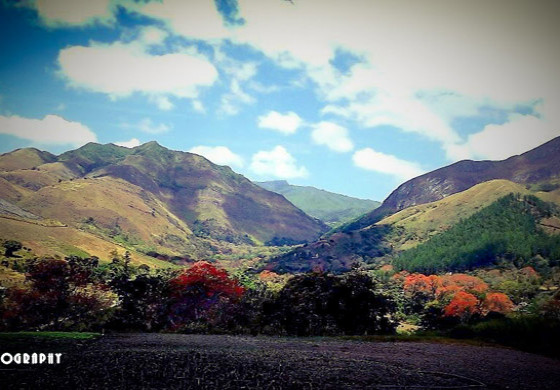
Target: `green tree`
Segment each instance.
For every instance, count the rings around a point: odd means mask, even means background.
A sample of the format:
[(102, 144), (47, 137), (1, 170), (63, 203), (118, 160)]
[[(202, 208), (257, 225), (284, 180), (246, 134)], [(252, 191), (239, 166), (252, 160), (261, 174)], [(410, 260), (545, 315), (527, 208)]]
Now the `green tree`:
[(4, 242), (3, 246), (5, 249), (5, 256), (8, 257), (13, 257), (15, 251), (22, 249), (22, 245), (21, 242), (13, 240), (8, 240)]

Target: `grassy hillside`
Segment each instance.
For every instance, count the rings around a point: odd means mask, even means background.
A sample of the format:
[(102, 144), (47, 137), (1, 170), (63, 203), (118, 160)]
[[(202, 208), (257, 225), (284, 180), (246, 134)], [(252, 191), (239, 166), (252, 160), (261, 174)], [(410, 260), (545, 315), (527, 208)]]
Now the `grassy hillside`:
[(301, 186), (291, 185), (286, 181), (269, 181), (256, 183), (264, 188), (282, 195), (292, 203), (309, 215), (319, 219), (331, 226), (336, 226), (354, 219), (366, 213), (371, 211), (380, 205), (380, 202), (364, 199), (360, 199), (334, 193), (308, 186)]
[(525, 196), (510, 194), (500, 199), (469, 217), (460, 221), (444, 232), (435, 236), (426, 242), (401, 254), (394, 262), (398, 268), (416, 272), (433, 273), (448, 271), (460, 271), (494, 264), (502, 260), (513, 261), (521, 265), (527, 264), (533, 256), (539, 255), (556, 265), (560, 258), (560, 234), (548, 235), (538, 226), (543, 219), (557, 219), (560, 214), (557, 206), (543, 201), (534, 196)]
[(466, 190), (480, 183), (496, 179), (504, 179), (523, 184), (535, 184), (543, 182), (548, 182), (560, 179), (560, 136), (534, 149), (517, 156), (514, 156), (502, 161), (481, 161), (463, 160), (427, 173), (403, 183), (385, 199), (380, 207), (344, 227), (343, 231), (357, 230), (369, 226), (394, 213), (409, 207), (436, 201)]
[[(387, 262), (400, 253), (424, 243), (448, 230), (461, 221), (470, 217), (499, 199), (511, 193), (526, 195), (532, 194), (543, 200), (552, 201), (560, 199), (554, 183), (540, 183), (529, 189), (525, 186), (505, 180), (493, 180), (475, 186), (465, 191), (451, 195), (441, 200), (408, 208), (383, 219), (379, 222), (366, 228), (349, 232), (336, 232), (318, 241), (296, 249), (272, 261), (270, 267), (275, 270), (284, 272), (303, 271), (318, 268), (340, 272), (346, 271), (355, 263), (375, 263), (381, 261)], [(560, 230), (560, 219), (554, 217), (546, 218), (542, 217), (539, 228), (548, 233)]]
[(394, 228), (394, 233), (388, 238), (396, 251), (407, 250), (452, 227), (462, 219), (467, 218), (502, 197), (511, 193), (527, 194), (531, 193), (525, 186), (506, 180), (491, 180), (477, 185), (465, 191), (450, 196), (438, 201), (410, 207), (381, 220), (377, 225), (388, 225)]
[(25, 148), (23, 149), (18, 149), (11, 152), (0, 155), (0, 171), (11, 171), (19, 169), (30, 169), (46, 163), (56, 161), (56, 157), (50, 153), (33, 148)]
[(51, 225), (44, 225), (30, 221), (0, 217), (0, 238), (5, 239), (11, 239), (19, 241), (26, 247), (31, 248), (35, 256), (57, 256), (64, 257), (73, 255), (83, 257), (97, 256), (103, 262), (109, 262), (111, 252), (116, 251), (122, 256), (128, 249), (131, 253), (132, 263), (136, 265), (145, 264), (153, 268), (165, 268), (174, 267), (171, 263), (159, 260), (137, 251), (101, 237), (72, 227)]
[[(91, 143), (57, 157), (34, 149), (23, 149), (0, 156), (0, 198), (0, 216), (8, 221), (0, 231), (0, 239), (16, 239), (29, 244), (40, 253), (52, 252), (59, 255), (82, 254), (105, 256), (116, 247), (139, 253), (154, 253), (164, 258), (176, 257), (185, 260), (231, 257), (235, 261), (240, 257), (256, 257), (254, 247), (269, 243), (278, 244), (303, 242), (318, 238), (328, 227), (295, 207), (282, 196), (259, 187), (227, 167), (217, 166), (199, 155), (169, 150), (154, 142), (130, 149), (112, 145), (102, 145)], [(100, 244), (97, 251), (83, 241), (92, 237), (91, 241)], [(275, 253), (263, 247), (262, 253)], [(67, 235), (59, 234), (60, 230), (67, 231)]]

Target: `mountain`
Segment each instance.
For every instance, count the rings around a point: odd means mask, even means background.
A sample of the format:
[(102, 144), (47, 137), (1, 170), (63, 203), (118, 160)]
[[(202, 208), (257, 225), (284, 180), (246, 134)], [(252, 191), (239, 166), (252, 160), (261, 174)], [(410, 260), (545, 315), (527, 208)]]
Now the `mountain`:
[[(447, 230), (414, 248), (404, 252), (394, 260), (394, 264), (397, 268), (415, 272), (431, 273), (454, 272), (494, 265), (503, 262), (512, 262), (520, 267), (535, 265), (535, 261), (541, 264), (543, 259), (548, 261), (549, 265), (558, 265), (560, 258), (560, 208), (531, 195), (511, 194), (501, 198), (469, 217), (460, 221)], [(541, 227), (555, 230), (553, 233)]]
[[(235, 256), (243, 246), (246, 253), (252, 247), (270, 243), (297, 243), (315, 240), (329, 228), (322, 222), (307, 215), (280, 195), (257, 186), (228, 167), (215, 165), (203, 157), (190, 153), (169, 150), (154, 142), (149, 143), (130, 149), (111, 144), (105, 145), (90, 143), (78, 149), (55, 156), (32, 149), (21, 149), (0, 156), (0, 198), (3, 202), (0, 208), (0, 216), (5, 224), (0, 230), (0, 238), (23, 240), (33, 247), (33, 235), (45, 239), (34, 245), (48, 250), (48, 233), (37, 231), (43, 229), (73, 230), (71, 245), (91, 255), (91, 247), (83, 245), (82, 239), (75, 238), (85, 234), (142, 253), (155, 252), (179, 257), (196, 259), (228, 254)], [(55, 241), (61, 239), (59, 234), (53, 234), (52, 246), (57, 246), (58, 253), (66, 254)]]
[(480, 161), (464, 160), (433, 171), (412, 179), (402, 184), (385, 199), (380, 207), (356, 221), (345, 226), (342, 230), (349, 231), (369, 226), (384, 217), (411, 206), (432, 202), (465, 190), (477, 184), (496, 179), (505, 179), (516, 183), (527, 184), (542, 182), (560, 178), (560, 136), (528, 152), (500, 161)]
[[(400, 252), (408, 250), (435, 237), (451, 228), (462, 220), (489, 206), (498, 199), (511, 193), (526, 195), (532, 194), (545, 201), (560, 204), (560, 137), (524, 154), (501, 161), (462, 161), (415, 178), (405, 183), (391, 193), (379, 208), (354, 222), (342, 226), (329, 235), (271, 260), (268, 269), (284, 272), (301, 272), (318, 269), (340, 272), (348, 270), (353, 263), (374, 262), (391, 262)], [(509, 179), (496, 179), (496, 176)]]
[(366, 213), (371, 211), (381, 204), (377, 201), (355, 198), (319, 189), (309, 186), (302, 186), (290, 185), (286, 180), (280, 180), (276, 181), (258, 182), (255, 183), (268, 190), (281, 194), (292, 203), (309, 215), (321, 220), (332, 227), (352, 220)]
[(379, 226), (390, 226), (394, 232), (388, 239), (396, 252), (410, 249), (457, 224), (460, 220), (467, 218), (501, 198), (512, 193), (524, 195), (534, 194), (540, 197), (545, 193), (529, 191), (525, 186), (506, 180), (490, 180), (476, 185), (462, 192), (457, 193), (437, 201), (407, 208), (389, 216), (376, 223)]

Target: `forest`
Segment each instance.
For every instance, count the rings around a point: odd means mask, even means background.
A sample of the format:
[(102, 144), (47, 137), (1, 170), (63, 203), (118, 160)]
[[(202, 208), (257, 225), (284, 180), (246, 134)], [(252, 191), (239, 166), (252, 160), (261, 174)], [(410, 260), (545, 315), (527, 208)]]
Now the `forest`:
[[(259, 273), (238, 272), (233, 275), (209, 262), (201, 261), (184, 270), (152, 270), (145, 266), (131, 266), (129, 255), (113, 253), (111, 263), (101, 264), (97, 258), (69, 257), (65, 259), (39, 258), (17, 263), (18, 271), (25, 273), (25, 288), (11, 287), (2, 289), (0, 305), (2, 331), (38, 330), (112, 332), (154, 332), (302, 336), (350, 336), (433, 337), (477, 338), (555, 355), (560, 345), (560, 296), (552, 286), (560, 275), (557, 266), (550, 267), (541, 274), (532, 267), (478, 270), (469, 274), (459, 273), (442, 275), (400, 272), (387, 265), (375, 270), (355, 269), (343, 275), (314, 272), (287, 277), (265, 270)], [(13, 262), (2, 267), (14, 267)]]
[(400, 269), (426, 273), (455, 272), (496, 265), (501, 261), (514, 264), (521, 267), (530, 264), (532, 258), (539, 256), (550, 260), (550, 266), (556, 265), (560, 259), (560, 236), (546, 234), (538, 225), (539, 220), (550, 217), (559, 211), (554, 204), (545, 202), (534, 196), (521, 196), (517, 194), (510, 194), (456, 224), (446, 231), (412, 249), (402, 252), (395, 260), (394, 265)]

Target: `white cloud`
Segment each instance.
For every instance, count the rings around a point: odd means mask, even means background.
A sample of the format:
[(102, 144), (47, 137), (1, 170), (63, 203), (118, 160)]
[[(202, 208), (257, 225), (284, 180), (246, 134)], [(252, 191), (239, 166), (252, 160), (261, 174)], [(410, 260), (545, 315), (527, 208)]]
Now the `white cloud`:
[(365, 148), (355, 152), (352, 157), (353, 161), (356, 166), (364, 169), (381, 173), (391, 175), (401, 181), (405, 181), (418, 176), (424, 173), (418, 164), (409, 161), (403, 160), (391, 155), (378, 152), (371, 148)]
[(144, 43), (148, 45), (154, 45), (161, 44), (169, 34), (167, 32), (159, 28), (153, 26), (149, 26), (142, 29), (140, 33), (140, 40)]
[(259, 151), (253, 155), (250, 169), (257, 174), (261, 176), (288, 179), (292, 178), (305, 177), (309, 174), (306, 168), (302, 166), (297, 166), (297, 163), (294, 157), (282, 146), (277, 146), (269, 151)]
[(265, 128), (273, 130), (278, 131), (285, 134), (294, 134), (301, 125), (303, 121), (299, 115), (291, 111), (284, 114), (280, 113), (276, 111), (270, 111), (266, 114), (258, 117), (258, 127)]
[(175, 106), (170, 100), (167, 96), (156, 95), (150, 96), (149, 101), (155, 104), (159, 109), (163, 111), (167, 111), (171, 110), (176, 107)]
[[(310, 0), (296, 2), (239, 0), (240, 14), (248, 22), (231, 33), (232, 40), (252, 45), (285, 67), (300, 67), (317, 83), (321, 97), (330, 103), (326, 111), (341, 114), (365, 127), (392, 125), (406, 132), (413, 132), (440, 143), (445, 150), (462, 141), (450, 124), (456, 116), (475, 115), (477, 108), (489, 103), (494, 106), (510, 108), (517, 103), (526, 103), (541, 98), (553, 106), (560, 104), (560, 79), (557, 65), (560, 61), (560, 47), (552, 37), (560, 35), (560, 26), (553, 17), (560, 11), (558, 2), (548, 2), (537, 8), (529, 2), (506, 1), (449, 3), (436, 0), (413, 4), (400, 2), (352, 0)], [(339, 48), (357, 54), (365, 63), (353, 67), (346, 75), (339, 73), (329, 62)], [(449, 96), (429, 101), (418, 93), (444, 90)], [(560, 129), (560, 119), (554, 123)]]
[(113, 99), (126, 97), (136, 92), (147, 95), (160, 109), (169, 110), (173, 106), (167, 97), (186, 98), (193, 99), (197, 97), (199, 88), (212, 85), (218, 77), (216, 69), (207, 59), (199, 55), (183, 52), (178, 52), (159, 55), (148, 54), (142, 44), (117, 42), (112, 44), (106, 44), (93, 42), (88, 46), (74, 46), (66, 48), (60, 51), (58, 59), (61, 74), (71, 86), (107, 94)]
[(205, 113), (205, 109), (204, 106), (201, 101), (197, 100), (193, 100), (192, 102), (192, 106), (194, 110), (201, 113)]
[(220, 111), (228, 115), (234, 115), (238, 113), (242, 104), (251, 104), (255, 102), (255, 100), (252, 96), (248, 94), (242, 89), (240, 84), (237, 79), (232, 79), (230, 86), (230, 91), (222, 96), (221, 101)]
[(113, 14), (113, 6), (111, 0), (36, 0), (34, 5), (37, 10), (40, 17), (45, 24), (50, 27), (73, 26), (80, 26), (92, 24), (98, 22), (107, 23), (115, 21)]
[(219, 165), (226, 165), (235, 167), (239, 168), (243, 167), (244, 163), (242, 157), (234, 153), (228, 148), (224, 146), (217, 146), (213, 147), (207, 146), (198, 146), (191, 148), (188, 152), (196, 154), (203, 156), (212, 162)]
[(153, 122), (150, 118), (143, 118), (136, 126), (137, 128), (143, 132), (150, 134), (159, 134), (164, 133), (170, 130), (171, 128), (170, 126), (165, 124), (161, 123), (158, 124)]
[(463, 144), (452, 145), (448, 148), (448, 152), (452, 158), (457, 160), (470, 158), (481, 159), (501, 160), (519, 154), (523, 153), (540, 145), (560, 135), (560, 129), (551, 127), (547, 122), (534, 116), (517, 114), (511, 116), (507, 123), (500, 125), (488, 125), (480, 132), (469, 135), (467, 141)]
[(227, 37), (228, 33), (227, 29), (224, 25), (222, 17), (217, 10), (213, 1), (203, 0), (167, 0), (164, 2), (150, 2), (139, 10), (141, 12), (149, 16), (163, 20), (178, 34), (193, 38), (204, 40), (217, 40)]
[(5, 134), (14, 136), (41, 144), (70, 144), (78, 147), (90, 142), (97, 142), (96, 134), (91, 131), (88, 127), (78, 122), (70, 121), (56, 115), (48, 115), (41, 119), (35, 119), (25, 118), (18, 116), (0, 116), (0, 134)]
[(132, 138), (131, 140), (127, 141), (115, 142), (114, 144), (118, 146), (122, 146), (128, 148), (133, 148), (141, 145), (141, 142), (136, 138)]
[(312, 140), (317, 144), (326, 146), (330, 149), (337, 152), (349, 152), (355, 147), (349, 137), (347, 129), (334, 123), (323, 121), (312, 126), (314, 129), (311, 134)]
[[(188, 38), (210, 42), (215, 49), (225, 41), (259, 50), (282, 66), (302, 69), (317, 86), (317, 91), (326, 104), (324, 112), (343, 116), (364, 127), (390, 125), (440, 143), (449, 156), (466, 152), (456, 150), (462, 143), (461, 136), (450, 126), (455, 117), (476, 114), (476, 109), (485, 104), (511, 108), (517, 103), (533, 102), (538, 99), (555, 108), (560, 104), (560, 79), (557, 65), (560, 61), (560, 47), (554, 39), (560, 32), (556, 17), (560, 11), (560, 2), (543, 2), (536, 6), (531, 2), (500, 0), (488, 2), (451, 2), (428, 0), (421, 3), (392, 1), (341, 0), (309, 0), (292, 2), (276, 0), (238, 0), (240, 15), (247, 23), (227, 29), (213, 1), (205, 0), (168, 0), (160, 2), (128, 2), (125, 7), (164, 22), (170, 31)], [(152, 97), (161, 109), (171, 109), (173, 104), (167, 97), (196, 98), (198, 88), (212, 84), (217, 77), (214, 68), (203, 59), (200, 64), (189, 66), (189, 72), (174, 72), (176, 68), (166, 63), (180, 63), (184, 57), (164, 60), (166, 56), (189, 56), (186, 52), (155, 56), (128, 47), (114, 48), (120, 55), (107, 54), (100, 68), (97, 60), (89, 64), (89, 56), (102, 44), (91, 44), (87, 56), (77, 46), (65, 50), (75, 54), (71, 72), (64, 69), (73, 85), (108, 94), (116, 99), (137, 91)], [(240, 83), (254, 76), (255, 68), (249, 65), (245, 68), (230, 66), (216, 55), (217, 66), (238, 83), (221, 100), (222, 113), (237, 114), (241, 105), (254, 101)], [(343, 74), (337, 71), (330, 62), (340, 49), (358, 55), (364, 61)], [(84, 11), (87, 20), (112, 18), (106, 10)], [(426, 97), (435, 91), (445, 91), (451, 95), (434, 100)], [(560, 130), (560, 118), (556, 117), (548, 123)], [(72, 19), (53, 12), (51, 19)], [(161, 82), (156, 79), (180, 81), (177, 85)], [(103, 47), (106, 54), (116, 44)]]

